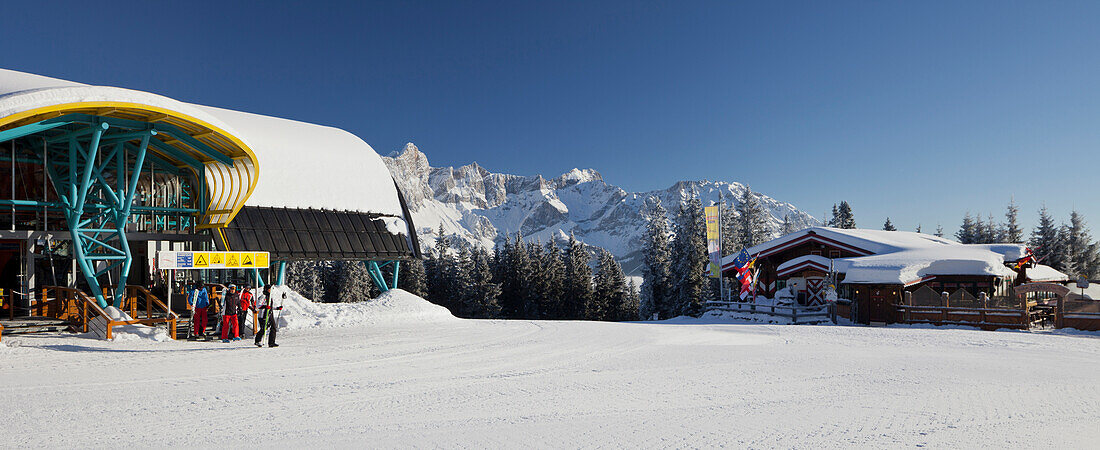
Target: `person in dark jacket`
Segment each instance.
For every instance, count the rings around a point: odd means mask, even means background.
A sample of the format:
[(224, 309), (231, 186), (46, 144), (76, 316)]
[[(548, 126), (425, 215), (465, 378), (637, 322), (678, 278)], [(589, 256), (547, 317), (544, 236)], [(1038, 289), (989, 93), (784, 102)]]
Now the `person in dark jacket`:
[(196, 282), (191, 285), (187, 295), (187, 302), (192, 308), (193, 338), (204, 336), (207, 325), (207, 308), (210, 306), (208, 290), (201, 284)]
[(269, 332), (268, 339), (268, 348), (279, 347), (275, 341), (278, 327), (277, 319), (274, 314), (282, 310), (282, 299), (285, 299), (286, 294), (282, 293), (279, 299), (272, 298), (270, 286), (265, 286), (261, 297), (257, 302), (257, 306), (260, 316), (259, 328), (256, 334), (254, 343), (258, 347), (262, 347), (262, 341), (265, 330)]
[(238, 316), (238, 325), (239, 334), (242, 338), (247, 337), (247, 329), (246, 327), (249, 310), (254, 310), (253, 297), (250, 286), (246, 284), (240, 292), (240, 308)]
[(221, 336), (223, 342), (229, 342), (230, 338), (235, 341), (240, 341), (237, 316), (240, 311), (240, 296), (236, 285), (231, 284), (228, 288), (228, 292), (225, 295)]

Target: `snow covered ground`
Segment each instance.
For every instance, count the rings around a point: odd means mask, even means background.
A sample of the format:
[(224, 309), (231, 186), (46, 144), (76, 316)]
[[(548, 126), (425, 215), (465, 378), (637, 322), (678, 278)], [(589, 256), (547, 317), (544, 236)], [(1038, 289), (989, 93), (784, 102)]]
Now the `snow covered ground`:
[(702, 320), (655, 323), (465, 320), (450, 318), (415, 297), (399, 295), (371, 306), (338, 305), (338, 313), (313, 304), (280, 337), (280, 349), (256, 348), (247, 343), (128, 340), (108, 342), (79, 337), (48, 335), (6, 338), (0, 354), (0, 447), (158, 447), (167, 445), (193, 447), (546, 447), (609, 446), (640, 447), (967, 447), (1095, 447), (1100, 438), (1100, 336), (937, 329), (707, 323)]

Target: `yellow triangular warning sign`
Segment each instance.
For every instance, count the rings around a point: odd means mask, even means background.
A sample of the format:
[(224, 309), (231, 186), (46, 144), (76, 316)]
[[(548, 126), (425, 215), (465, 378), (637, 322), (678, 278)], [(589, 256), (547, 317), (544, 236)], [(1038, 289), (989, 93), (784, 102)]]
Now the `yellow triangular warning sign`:
[(204, 253), (199, 253), (195, 255), (194, 267), (209, 267), (209, 257)]
[(237, 253), (231, 253), (227, 255), (226, 267), (233, 268), (239, 267), (239, 258)]
[(241, 266), (244, 267), (252, 267), (253, 265), (253, 255), (249, 253), (243, 253), (242, 256)]
[(223, 264), (223, 254), (221, 253), (212, 253), (210, 263), (213, 264)]

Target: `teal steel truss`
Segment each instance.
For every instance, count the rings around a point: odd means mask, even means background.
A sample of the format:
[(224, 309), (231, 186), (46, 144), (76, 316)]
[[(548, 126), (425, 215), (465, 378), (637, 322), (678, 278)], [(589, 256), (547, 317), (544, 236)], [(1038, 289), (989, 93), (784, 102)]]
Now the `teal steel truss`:
[[(368, 261), (367, 264), (368, 271), (372, 279), (378, 288), (383, 292), (396, 288), (398, 284), (398, 278), (400, 265), (400, 261), (387, 261), (380, 264), (376, 261)], [(382, 269), (387, 266), (392, 266), (392, 283), (388, 285)]]
[[(61, 202), (72, 239), (75, 259), (83, 274), (91, 292), (101, 306), (107, 306), (98, 278), (118, 268), (117, 286), (125, 286), (132, 260), (132, 255), (125, 234), (137, 188), (137, 183), (151, 138), (157, 133), (150, 125), (146, 130), (109, 133), (110, 125), (103, 122), (93, 124), (87, 140), (83, 141), (76, 136), (70, 136), (62, 142), (67, 142), (67, 157), (51, 158), (45, 165)], [(125, 143), (131, 140), (139, 140), (129, 168)], [(119, 306), (124, 289), (115, 289), (112, 305)], [(113, 166), (110, 178), (106, 169)], [(124, 175), (128, 171), (130, 176), (128, 181)]]
[[(23, 138), (32, 139), (31, 144), (41, 142), (45, 153), (40, 155), (30, 152), (23, 159), (42, 164), (57, 195), (59, 202), (0, 201), (23, 207), (44, 207), (62, 211), (73, 242), (73, 257), (90, 289), (100, 306), (119, 305), (125, 289), (116, 289), (110, 303), (105, 297), (99, 279), (117, 269), (117, 279), (110, 281), (119, 286), (125, 286), (133, 258), (126, 236), (126, 229), (133, 213), (156, 213), (160, 209), (134, 205), (142, 168), (154, 164), (168, 173), (182, 174), (178, 167), (152, 154), (154, 149), (201, 173), (203, 168), (200, 162), (152, 137), (167, 126), (169, 135), (178, 136), (184, 133), (167, 124), (158, 124), (78, 114), (71, 114), (0, 132), (0, 142)], [(171, 206), (174, 213), (196, 213), (200, 210)], [(226, 159), (226, 155), (218, 154), (216, 159)], [(215, 153), (211, 148), (199, 151)]]

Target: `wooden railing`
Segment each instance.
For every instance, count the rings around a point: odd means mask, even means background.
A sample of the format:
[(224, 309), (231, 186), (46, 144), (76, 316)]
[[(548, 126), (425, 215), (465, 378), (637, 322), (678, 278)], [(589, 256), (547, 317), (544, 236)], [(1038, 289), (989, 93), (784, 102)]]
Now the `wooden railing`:
[(159, 324), (165, 324), (172, 339), (177, 339), (177, 325), (179, 318), (177, 314), (169, 309), (167, 305), (143, 286), (135, 285), (126, 285), (124, 294), (123, 309), (128, 310), (128, 315), (134, 320), (126, 322), (133, 324), (138, 323), (151, 326)]
[[(77, 289), (54, 286), (42, 287), (41, 299), (32, 306), (34, 315), (68, 320), (74, 328), (83, 332), (92, 332), (102, 338), (109, 340), (113, 339), (113, 328), (117, 326), (138, 324), (150, 326), (155, 326), (162, 323), (167, 325), (170, 336), (176, 340), (176, 325), (178, 318), (175, 313), (168, 311), (166, 305), (144, 288), (139, 286), (128, 286), (122, 310), (128, 309), (134, 313), (130, 314), (131, 320), (115, 320), (91, 297)], [(145, 317), (136, 317), (139, 310), (136, 306), (138, 298), (144, 298), (146, 305)], [(164, 312), (164, 317), (156, 317), (157, 312)]]
[(32, 314), (37, 316), (55, 318), (69, 321), (74, 329), (86, 333), (90, 331), (103, 339), (111, 339), (112, 318), (97, 304), (96, 300), (77, 289), (55, 286), (46, 286), (41, 289), (41, 298), (32, 304)]
[(734, 312), (741, 312), (749, 314), (761, 314), (769, 316), (788, 318), (792, 324), (807, 324), (831, 321), (835, 322), (835, 318), (828, 305), (816, 306), (799, 306), (767, 305), (751, 303), (731, 302), (711, 302), (704, 303), (707, 310), (716, 310)]

